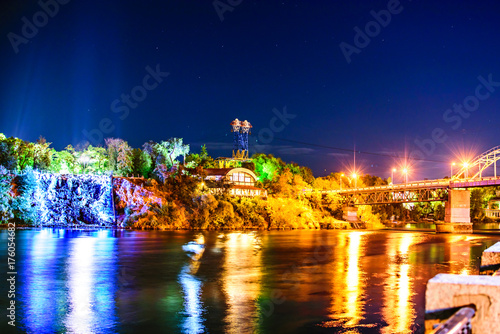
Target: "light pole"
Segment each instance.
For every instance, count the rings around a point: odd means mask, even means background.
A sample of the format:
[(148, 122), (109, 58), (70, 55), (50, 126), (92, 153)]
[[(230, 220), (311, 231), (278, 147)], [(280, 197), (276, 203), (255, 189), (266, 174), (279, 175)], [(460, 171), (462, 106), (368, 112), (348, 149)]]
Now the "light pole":
[(340, 190), (342, 190), (342, 177), (344, 177), (344, 176), (343, 172), (340, 176)]
[(404, 175), (404, 178), (406, 184), (408, 181), (408, 169), (406, 168), (405, 167), (402, 171)]
[(396, 172), (396, 168), (393, 168), (391, 172), (391, 183), (394, 184), (394, 173)]
[(354, 173), (353, 172), (352, 177), (354, 180), (355, 184), (355, 188), (357, 188), (357, 175), (358, 174)]
[(453, 177), (453, 166), (457, 165), (456, 164), (455, 162), (452, 162), (450, 166), (450, 179), (454, 178)]
[(465, 171), (464, 175), (467, 180), (468, 177), (468, 170), (469, 164), (468, 162), (464, 162), (463, 165), (465, 169)]

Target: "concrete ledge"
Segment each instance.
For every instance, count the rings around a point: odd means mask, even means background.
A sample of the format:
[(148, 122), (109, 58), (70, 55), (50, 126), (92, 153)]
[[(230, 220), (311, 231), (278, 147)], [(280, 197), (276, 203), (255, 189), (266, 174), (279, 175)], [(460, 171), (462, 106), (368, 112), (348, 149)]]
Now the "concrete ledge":
[(471, 223), (436, 223), (436, 232), (439, 233), (473, 233), (473, 224)]
[(481, 266), (499, 265), (500, 263), (500, 242), (497, 242), (497, 243), (490, 247), (485, 250), (482, 255), (481, 260)]
[[(471, 322), (474, 333), (500, 333), (500, 292), (500, 277), (475, 275), (471, 276), (443, 274), (439, 274), (428, 281), (425, 297), (425, 309), (429, 312), (469, 305), (475, 305), (476, 309), (476, 315)], [(436, 321), (426, 321), (426, 329), (431, 330)]]

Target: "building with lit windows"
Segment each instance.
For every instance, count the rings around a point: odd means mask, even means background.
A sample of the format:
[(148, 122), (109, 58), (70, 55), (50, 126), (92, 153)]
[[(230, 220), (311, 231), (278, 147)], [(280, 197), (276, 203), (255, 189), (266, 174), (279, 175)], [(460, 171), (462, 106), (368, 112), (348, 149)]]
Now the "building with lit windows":
[(205, 178), (206, 184), (212, 194), (221, 194), (226, 191), (233, 196), (254, 197), (258, 196), (263, 197), (267, 197), (267, 191), (261, 188), (255, 187), (255, 183), (257, 180), (257, 176), (250, 170), (246, 168), (215, 168), (213, 169), (204, 169), (206, 177)]

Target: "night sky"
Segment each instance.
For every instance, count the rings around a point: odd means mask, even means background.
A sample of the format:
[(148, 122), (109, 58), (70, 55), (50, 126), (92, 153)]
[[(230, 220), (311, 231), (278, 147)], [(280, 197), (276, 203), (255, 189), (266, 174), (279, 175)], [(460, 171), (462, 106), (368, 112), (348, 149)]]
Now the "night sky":
[(51, 15), (41, 13), (43, 5), (35, 1), (14, 1), (0, 8), (1, 43), (0, 48), (0, 133), (32, 141), (43, 135), (57, 149), (87, 140), (95, 144), (104, 144), (99, 136), (124, 138), (132, 147), (139, 147), (146, 141), (182, 137), (195, 153), (205, 142), (212, 157), (231, 156), (232, 136), (229, 123), (235, 118), (252, 122), (251, 152), (272, 153), (287, 161), (311, 167), (316, 176), (347, 170), (353, 163), (353, 151), (356, 146), (356, 166), (366, 173), (388, 177), (392, 168), (402, 164), (405, 155), (412, 155), (412, 179), (442, 177), (450, 174), (450, 162), (459, 160), (459, 154), (478, 154), (500, 143), (498, 110), (500, 106), (500, 3), (496, 1), (260, 1), (238, 0), (204, 1), (60, 1), (56, 9), (53, 0), (46, 6)]

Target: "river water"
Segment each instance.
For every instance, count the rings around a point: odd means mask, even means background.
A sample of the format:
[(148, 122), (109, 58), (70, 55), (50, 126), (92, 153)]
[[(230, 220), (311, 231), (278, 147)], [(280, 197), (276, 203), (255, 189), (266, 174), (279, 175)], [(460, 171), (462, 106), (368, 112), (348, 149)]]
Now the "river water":
[[(40, 230), (17, 230), (16, 235), (16, 328), (18, 332), (37, 333), (332, 333), (422, 333), (424, 317), (424, 299), (426, 282), (438, 273), (477, 274), (482, 251), (500, 240), (500, 236), (474, 235), (439, 235), (423, 232), (332, 231), (184, 232), (155, 232), (102, 230), (86, 231), (44, 229)], [(7, 276), (7, 231), (0, 231), (1, 246), (0, 262), (5, 264), (3, 272)], [(8, 306), (6, 278), (0, 284), (2, 290), (1, 309), (5, 310)], [(0, 333), (11, 333), (4, 310), (0, 326)]]

